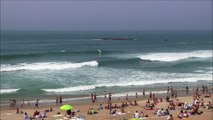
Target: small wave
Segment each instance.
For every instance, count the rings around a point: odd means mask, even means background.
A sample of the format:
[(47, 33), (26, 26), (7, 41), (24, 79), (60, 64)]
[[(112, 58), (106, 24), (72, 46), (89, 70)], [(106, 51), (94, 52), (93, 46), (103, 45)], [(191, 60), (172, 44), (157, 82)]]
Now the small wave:
[(0, 90), (1, 94), (10, 93), (14, 93), (18, 91), (19, 90), (21, 89), (2, 89)]
[(21, 63), (16, 65), (6, 64), (1, 65), (1, 72), (15, 71), (26, 70), (58, 70), (74, 68), (80, 68), (86, 66), (97, 66), (98, 64), (98, 62), (96, 61), (90, 61), (86, 62), (78, 63), (60, 62), (50, 62), (34, 63)]
[(212, 56), (212, 50), (201, 50), (197, 51), (187, 52), (171, 53), (173, 52), (169, 53), (154, 53), (146, 54), (138, 56), (139, 58), (143, 60), (158, 61), (169, 62), (181, 60), (185, 59), (194, 58), (211, 58)]

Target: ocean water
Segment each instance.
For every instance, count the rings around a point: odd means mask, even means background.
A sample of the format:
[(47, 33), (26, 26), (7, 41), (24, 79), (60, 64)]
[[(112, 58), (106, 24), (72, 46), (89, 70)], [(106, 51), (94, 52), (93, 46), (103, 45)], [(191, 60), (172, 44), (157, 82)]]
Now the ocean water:
[[(186, 85), (195, 86), (202, 83), (210, 87), (212, 82), (212, 33), (211, 31), (132, 31), (118, 32), (114, 31), (91, 32), (87, 32), (37, 31), (22, 31), (16, 32), (3, 31), (1, 34), (1, 95), (3, 102), (11, 98), (20, 99), (25, 98), (33, 100), (39, 97), (49, 96), (49, 97), (61, 94), (69, 96), (88, 96), (90, 92), (95, 92), (100, 95), (104, 93), (104, 91), (111, 92), (118, 96), (122, 93), (127, 92), (142, 91), (143, 88), (149, 89), (156, 88), (164, 90), (165, 86), (173, 86), (177, 88), (184, 88)], [(104, 40), (101, 38), (110, 38), (113, 37), (125, 37), (134, 38), (134, 40)]]

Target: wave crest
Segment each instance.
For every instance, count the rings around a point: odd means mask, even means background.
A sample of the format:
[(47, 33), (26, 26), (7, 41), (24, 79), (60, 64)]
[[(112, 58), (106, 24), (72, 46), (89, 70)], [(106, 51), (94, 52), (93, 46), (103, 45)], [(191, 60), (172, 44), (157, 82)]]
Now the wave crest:
[(78, 63), (60, 62), (50, 62), (34, 63), (21, 63), (16, 65), (6, 64), (1, 65), (1, 72), (15, 71), (26, 70), (58, 70), (74, 68), (80, 68), (86, 66), (97, 66), (98, 64), (98, 62), (96, 61), (90, 61), (86, 62)]
[(19, 90), (21, 89), (1, 89), (0, 92), (1, 94), (10, 93), (14, 93), (18, 91)]

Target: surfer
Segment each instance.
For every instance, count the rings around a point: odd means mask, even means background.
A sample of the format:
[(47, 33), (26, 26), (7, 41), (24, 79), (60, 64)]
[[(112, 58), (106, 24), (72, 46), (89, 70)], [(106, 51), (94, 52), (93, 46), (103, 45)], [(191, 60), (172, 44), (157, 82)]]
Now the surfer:
[(96, 50), (100, 53), (98, 54), (102, 54), (102, 51), (100, 49)]

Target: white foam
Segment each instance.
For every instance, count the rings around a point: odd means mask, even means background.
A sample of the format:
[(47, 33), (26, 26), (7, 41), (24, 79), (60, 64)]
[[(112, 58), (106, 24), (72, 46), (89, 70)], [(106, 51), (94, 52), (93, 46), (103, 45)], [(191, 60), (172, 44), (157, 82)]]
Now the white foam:
[(63, 62), (49, 62), (33, 63), (21, 63), (16, 65), (6, 64), (1, 65), (1, 72), (13, 71), (26, 70), (58, 70), (67, 69), (80, 68), (86, 66), (97, 66), (98, 64), (98, 62), (96, 61), (90, 61), (86, 62), (79, 63)]
[(138, 56), (141, 59), (146, 60), (157, 61), (161, 61), (168, 62), (181, 60), (190, 58), (194, 57), (199, 58), (211, 58), (212, 56), (212, 50), (197, 50), (199, 51), (185, 52), (171, 52), (167, 53), (169, 52), (161, 53), (154, 53), (146, 54)]
[(19, 90), (21, 89), (1, 89), (0, 92), (1, 94), (10, 93), (14, 93), (18, 91)]
[[(112, 81), (111, 79), (111, 83), (107, 82), (110, 80), (106, 81), (105, 82), (104, 78), (102, 82), (92, 85), (79, 86), (73, 87), (60, 88), (54, 89), (41, 89), (46, 92), (58, 93), (62, 93), (80, 91), (90, 90), (94, 89), (98, 87), (119, 87), (136, 86), (140, 86), (156, 84), (164, 84), (174, 82), (178, 82), (176, 83), (183, 82), (196, 82), (199, 80), (212, 81), (212, 76), (207, 73), (205, 74), (201, 73), (203, 74), (195, 73), (196, 74), (191, 73), (187, 74), (173, 73), (154, 73), (148, 72), (150, 73), (135, 73), (138, 74), (143, 74), (141, 75), (145, 78), (140, 78), (140, 76), (137, 76), (138, 79), (135, 80), (134, 78), (135, 78), (134, 76), (127, 78), (125, 77), (126, 82), (121, 78), (122, 79), (117, 79), (117, 81)], [(157, 91), (156, 92), (157, 94)]]

